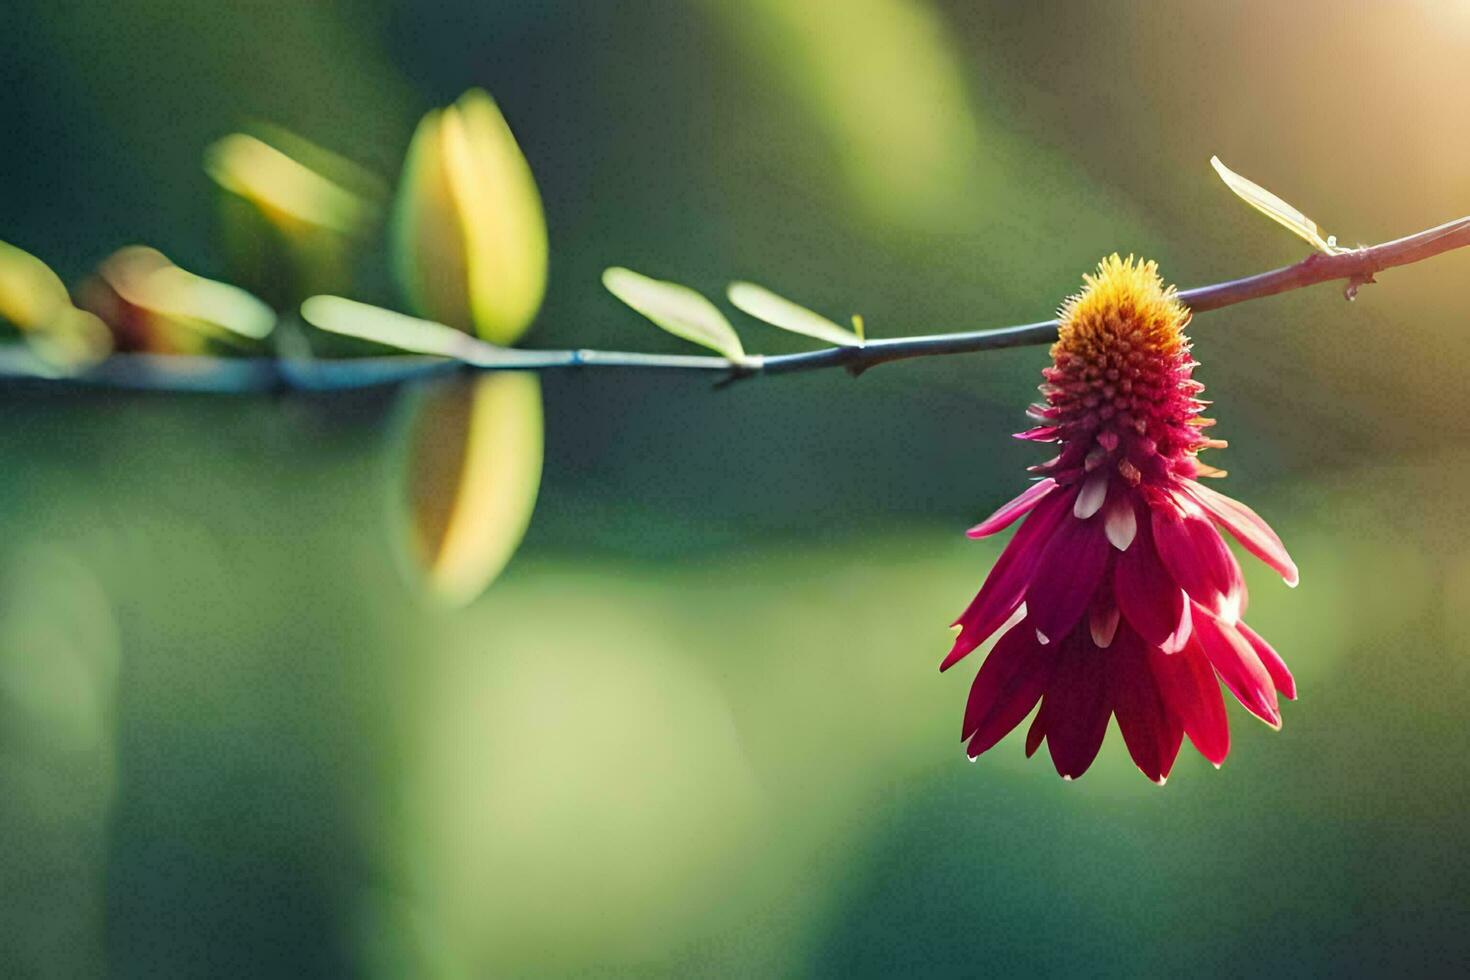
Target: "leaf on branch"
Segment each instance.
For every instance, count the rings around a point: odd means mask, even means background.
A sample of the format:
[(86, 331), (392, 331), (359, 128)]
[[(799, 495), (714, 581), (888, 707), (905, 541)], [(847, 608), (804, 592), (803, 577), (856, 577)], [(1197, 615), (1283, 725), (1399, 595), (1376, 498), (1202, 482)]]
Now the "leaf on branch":
[(683, 285), (654, 279), (621, 267), (605, 269), (603, 280), (605, 287), (620, 300), (669, 333), (714, 350), (736, 363), (747, 359), (738, 336), (723, 314), (703, 295)]
[(863, 340), (858, 334), (761, 286), (746, 282), (734, 282), (728, 288), (727, 295), (733, 305), (749, 315), (778, 328), (828, 342), (840, 346), (862, 346)]
[(1220, 177), (1235, 194), (1258, 211), (1285, 227), (1323, 253), (1331, 256), (1352, 250), (1337, 246), (1335, 236), (1324, 239), (1316, 223), (1284, 200), (1255, 183), (1231, 170), (1216, 156), (1212, 156), (1211, 163)]
[(386, 185), (373, 174), (289, 132), (259, 125), (254, 133), (232, 133), (205, 150), (204, 169), (219, 188), (217, 234), (233, 280), (268, 301), (278, 310), (290, 309), (312, 294), (350, 289), (356, 255), (377, 224), (387, 195)]
[[(282, 226), (312, 225), (354, 235), (368, 230), (377, 217), (378, 202), (386, 195), (379, 181), (369, 173), (294, 135), (271, 128), (269, 141), (248, 133), (232, 133), (205, 149), (204, 170), (221, 188), (253, 203), (267, 219)], [(282, 148), (277, 143), (289, 145), (294, 153)]]
[(465, 360), (479, 360), (501, 349), (479, 341), (451, 327), (340, 297), (323, 295), (310, 297), (301, 306), (301, 316), (309, 325), (328, 332), (390, 347), (406, 352)]
[(436, 384), (407, 392), (399, 425), (398, 471), (393, 490), (392, 531), (408, 575), (438, 601), (451, 606), (463, 606), (479, 596), (501, 572), (518, 547), (529, 524), (540, 483), (543, 453), (543, 416), (539, 379), (532, 373), (506, 372)]
[(40, 370), (51, 372), (70, 373), (95, 365), (112, 351), (112, 339), (107, 327), (94, 315), (75, 307), (64, 284), (45, 262), (18, 248), (0, 241), (0, 324), (8, 324), (20, 332), (39, 361)]
[(132, 245), (118, 251), (103, 262), (96, 273), (80, 290), (79, 305), (98, 316), (112, 331), (118, 350), (152, 353), (197, 355), (257, 351), (276, 324), (276, 315), (270, 307), (251, 294), (232, 285), (198, 276), (181, 268), (155, 249)]
[(529, 165), (494, 100), (482, 90), (469, 90), (452, 106), (426, 114), (413, 136), (397, 195), (393, 223), (392, 251), (396, 273), (414, 312), (501, 345), (511, 345), (527, 330), (542, 302), (547, 275), (548, 241), (541, 199)]

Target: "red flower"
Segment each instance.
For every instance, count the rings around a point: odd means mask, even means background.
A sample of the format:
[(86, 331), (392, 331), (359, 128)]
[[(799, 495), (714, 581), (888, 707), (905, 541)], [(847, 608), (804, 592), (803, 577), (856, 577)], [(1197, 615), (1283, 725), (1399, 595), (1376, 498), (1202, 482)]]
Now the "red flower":
[(1199, 450), (1225, 445), (1203, 435), (1208, 426), (1184, 328), (1191, 314), (1158, 276), (1155, 265), (1111, 255), (1062, 308), (1053, 366), (1043, 371), (1045, 402), (1029, 410), (1041, 424), (1018, 437), (1061, 445), (1059, 456), (1034, 468), (1043, 478), (968, 533), (983, 538), (1025, 517), (974, 600), (955, 623), (961, 629), (940, 670), (946, 670), (999, 630), (1003, 633), (979, 671), (969, 696), (961, 734), (972, 760), (996, 744), (1041, 703), (1026, 739), (1028, 757), (1045, 740), (1058, 773), (1068, 779), (1082, 775), (1093, 762), (1113, 715), (1135, 764), (1153, 781), (1165, 782), (1185, 735), (1217, 768), (1229, 751), (1229, 732), (1218, 678), (1249, 711), (1276, 729), (1282, 723), (1276, 694), (1295, 698), (1294, 680), (1277, 653), (1241, 620), (1248, 599), (1240, 567), (1216, 528), (1223, 528), (1294, 587), (1298, 571), (1274, 531), (1250, 508), (1196, 481), (1225, 474), (1197, 461)]

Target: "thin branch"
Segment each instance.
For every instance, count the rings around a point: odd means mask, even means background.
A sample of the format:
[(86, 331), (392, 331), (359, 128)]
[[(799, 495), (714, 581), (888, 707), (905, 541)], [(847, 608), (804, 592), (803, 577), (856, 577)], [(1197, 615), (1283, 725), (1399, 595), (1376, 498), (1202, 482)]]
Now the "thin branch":
[[(972, 332), (873, 340), (859, 346), (832, 347), (803, 353), (751, 357), (737, 363), (718, 356), (668, 355), (589, 350), (516, 350), (497, 347), (465, 335), (450, 357), (411, 355), (328, 360), (299, 358), (220, 358), (133, 354), (117, 354), (81, 375), (58, 375), (23, 348), (0, 349), (0, 381), (59, 383), (184, 392), (235, 393), (280, 390), (331, 391), (385, 386), (456, 371), (593, 369), (600, 368), (717, 372), (731, 382), (763, 374), (776, 375), (842, 366), (856, 375), (878, 364), (909, 358), (966, 353), (1052, 343), (1058, 335), (1056, 319)], [(1293, 265), (1244, 278), (1183, 291), (1179, 296), (1195, 313), (1204, 312), (1331, 281), (1344, 281), (1347, 299), (1384, 269), (1410, 264), (1470, 245), (1470, 216), (1398, 239), (1332, 255), (1316, 253)]]

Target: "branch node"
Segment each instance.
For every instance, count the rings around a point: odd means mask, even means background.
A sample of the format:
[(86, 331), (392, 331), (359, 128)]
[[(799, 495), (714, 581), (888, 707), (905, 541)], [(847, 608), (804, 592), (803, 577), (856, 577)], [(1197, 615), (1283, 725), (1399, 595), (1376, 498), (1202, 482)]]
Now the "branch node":
[(1368, 273), (1356, 274), (1352, 276), (1344, 289), (1344, 297), (1347, 301), (1351, 302), (1355, 300), (1361, 285), (1372, 284), (1376, 282), (1373, 273)]

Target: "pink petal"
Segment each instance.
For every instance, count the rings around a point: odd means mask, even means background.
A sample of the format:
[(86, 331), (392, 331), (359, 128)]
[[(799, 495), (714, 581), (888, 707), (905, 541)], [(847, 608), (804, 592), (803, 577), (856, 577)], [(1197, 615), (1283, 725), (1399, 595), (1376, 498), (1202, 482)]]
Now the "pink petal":
[(1080, 778), (1090, 766), (1102, 745), (1111, 711), (1107, 675), (1110, 658), (1094, 646), (1084, 633), (1071, 635), (1064, 644), (1041, 707), (1048, 748), (1058, 774), (1068, 779)]
[(1114, 595), (1123, 616), (1147, 645), (1159, 647), (1169, 653), (1177, 651), (1189, 637), (1189, 605), (1184, 594), (1165, 569), (1155, 550), (1148, 521), (1138, 525), (1138, 535), (1133, 546), (1116, 559), (1114, 573)]
[(1064, 518), (1040, 557), (1036, 571), (1026, 592), (1028, 616), (1035, 628), (1052, 640), (1059, 640), (1075, 625), (1086, 609), (1107, 569), (1111, 551), (1100, 520), (1079, 521), (1069, 515)]
[(1047, 425), (1049, 426), (1038, 426), (1015, 434), (1015, 438), (1024, 440), (1042, 442), (1052, 442), (1058, 440), (1059, 426)]
[(1146, 649), (1135, 635), (1126, 629), (1116, 638), (1109, 670), (1110, 699), (1126, 746), (1135, 764), (1150, 779), (1162, 785), (1169, 775), (1182, 743), (1183, 731), (1179, 721), (1168, 710), (1148, 661)]
[(983, 522), (967, 531), (967, 535), (972, 538), (983, 538), (1004, 529), (1016, 520), (1029, 512), (1047, 495), (1058, 486), (1054, 480), (1047, 478), (1034, 483), (1023, 492), (1003, 506)]
[(1074, 504), (1073, 515), (1080, 520), (1086, 520), (1098, 512), (1106, 501), (1108, 489), (1108, 477), (1104, 474), (1094, 474), (1084, 482)]
[(1250, 644), (1268, 672), (1277, 691), (1289, 700), (1295, 700), (1297, 695), (1295, 682), (1289, 670), (1279, 655), (1267, 642), (1244, 623), (1240, 622), (1236, 627), (1242, 635)]
[(1069, 513), (1071, 502), (1069, 493), (1064, 492), (1045, 499), (1024, 521), (1000, 556), (977, 595), (955, 624), (961, 626), (961, 632), (939, 670), (944, 671), (975, 649), (1012, 616), (1020, 604), (1046, 545), (1061, 520)]
[(1121, 618), (1120, 611), (1111, 598), (1111, 590), (1104, 588), (1099, 594), (1100, 598), (1093, 603), (1089, 613), (1089, 631), (1094, 644), (1100, 649), (1108, 649), (1114, 640)]
[(1299, 581), (1298, 570), (1281, 541), (1272, 529), (1259, 515), (1246, 505), (1194, 481), (1184, 480), (1183, 484), (1188, 493), (1200, 504), (1217, 523), (1228, 531), (1251, 553), (1281, 575), (1288, 586), (1295, 587)]
[(1228, 755), (1230, 739), (1223, 699), (1214, 670), (1194, 638), (1181, 651), (1167, 655), (1156, 648), (1149, 650), (1149, 663), (1169, 711), (1180, 720), (1185, 734), (1201, 754), (1218, 767)]
[(1201, 647), (1223, 681), (1239, 701), (1252, 713), (1273, 727), (1280, 728), (1281, 717), (1271, 677), (1251, 645), (1233, 626), (1220, 622), (1200, 606), (1194, 609), (1194, 633)]
[(1137, 524), (1135, 507), (1130, 494), (1117, 493), (1104, 512), (1105, 532), (1111, 544), (1119, 551), (1127, 551), (1135, 539), (1137, 532)]
[(1204, 607), (1231, 624), (1237, 620), (1244, 606), (1245, 596), (1244, 579), (1238, 564), (1216, 529), (1191, 500), (1171, 493), (1163, 493), (1150, 503), (1152, 532), (1159, 556), (1170, 575), (1181, 588)]
[(1043, 713), (1039, 710), (1034, 717), (1031, 726), (1029, 726), (1025, 744), (1025, 756), (1028, 758), (1032, 757), (1045, 738), (1045, 726)]
[(1055, 657), (1036, 642), (1031, 628), (1024, 621), (1006, 633), (993, 649), (978, 673), (968, 699), (962, 731), (962, 739), (969, 739), (968, 754), (973, 759), (990, 748), (1020, 723), (1040, 699), (1049, 681)]

